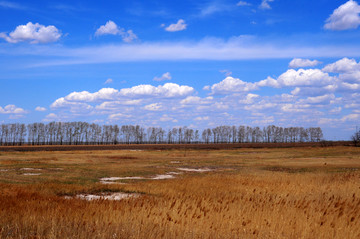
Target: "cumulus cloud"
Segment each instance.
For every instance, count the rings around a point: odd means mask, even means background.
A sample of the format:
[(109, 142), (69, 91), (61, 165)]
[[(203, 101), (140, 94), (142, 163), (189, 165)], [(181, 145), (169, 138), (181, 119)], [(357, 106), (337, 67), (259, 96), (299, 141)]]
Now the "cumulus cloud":
[(257, 83), (258, 86), (267, 86), (279, 88), (283, 87), (300, 86), (315, 86), (331, 84), (334, 80), (334, 77), (330, 76), (326, 73), (318, 69), (298, 69), (300, 70), (289, 69), (284, 73), (279, 76), (276, 80), (270, 77)]
[(212, 95), (213, 94), (224, 94), (233, 92), (248, 92), (246, 91), (256, 90), (257, 88), (256, 84), (242, 81), (242, 80), (228, 76), (222, 81), (211, 86)]
[(177, 23), (173, 24), (171, 24), (167, 27), (165, 29), (166, 31), (171, 32), (182, 31), (186, 29), (187, 27), (187, 25), (183, 19), (179, 19)]
[(0, 114), (25, 114), (28, 112), (23, 109), (11, 104), (8, 105), (3, 108), (0, 105)]
[(96, 105), (95, 108), (96, 110), (107, 111), (111, 111), (123, 109), (123, 106), (136, 106), (141, 104), (143, 100), (139, 99), (135, 99), (137, 100), (128, 100), (110, 101), (106, 101), (100, 104), (101, 105)]
[(150, 85), (141, 85), (135, 86), (131, 88), (125, 88), (120, 90), (120, 95), (128, 97), (140, 97), (144, 96), (159, 97), (171, 98), (176, 97), (181, 97), (189, 95), (194, 92), (194, 88), (184, 85), (181, 86), (177, 84), (173, 83), (165, 83), (167, 84), (157, 86), (157, 87)]
[(161, 77), (154, 77), (153, 80), (156, 81), (160, 81), (171, 80), (172, 78), (171, 74), (168, 72), (164, 73)]
[(33, 44), (40, 43), (48, 43), (58, 41), (62, 35), (60, 31), (54, 26), (53, 25), (45, 26), (38, 23), (33, 24), (32, 22), (29, 22), (25, 25), (21, 25), (17, 26), (15, 30), (9, 33), (8, 36), (5, 32), (0, 33), (0, 38), (4, 38), (7, 42), (12, 43), (25, 42), (29, 42)]
[(62, 97), (58, 99), (50, 105), (50, 108), (54, 110), (57, 109), (67, 109), (72, 113), (78, 114), (79, 113), (89, 113), (93, 108), (94, 107), (86, 103), (78, 102), (74, 102), (66, 100), (64, 97)]
[(342, 5), (336, 9), (334, 11), (326, 21), (324, 28), (330, 30), (338, 30), (338, 31), (350, 29), (356, 29), (360, 24), (360, 7), (359, 5), (356, 1), (350, 0), (349, 1)]
[(295, 58), (289, 63), (289, 67), (292, 68), (308, 67), (312, 67), (315, 66), (319, 64), (321, 64), (322, 63), (316, 60), (303, 59), (299, 58)]
[(87, 91), (77, 92), (73, 92), (68, 95), (64, 98), (66, 101), (83, 102), (93, 102), (103, 100), (111, 100), (116, 99), (119, 95), (119, 91), (115, 89), (111, 88), (103, 88), (98, 91), (99, 92), (91, 93)]
[[(151, 103), (154, 99), (161, 100), (176, 100), (188, 96), (194, 92), (194, 88), (183, 85), (183, 86), (171, 83), (157, 86), (147, 85), (140, 85), (129, 88), (123, 88), (119, 90), (111, 88), (103, 88), (96, 92), (92, 93), (87, 91), (73, 92), (63, 97), (57, 99), (50, 105), (51, 109), (56, 110), (70, 111), (70, 112), (79, 114), (98, 114), (102, 112), (108, 113), (112, 111), (115, 115), (115, 112), (127, 110), (133, 110), (133, 108), (126, 108), (127, 106), (138, 107), (143, 106), (142, 109), (153, 111), (157, 111), (163, 109), (162, 104), (158, 103)], [(101, 104), (94, 105), (99, 102)], [(147, 103), (147, 105), (143, 105)]]
[(44, 107), (37, 106), (35, 109), (35, 111), (37, 111), (41, 112), (46, 111), (46, 108)]
[(144, 109), (150, 111), (159, 111), (163, 110), (163, 108), (162, 104), (158, 103), (155, 103), (151, 104), (144, 106)]
[(338, 73), (343, 73), (355, 71), (360, 71), (360, 63), (357, 63), (355, 59), (350, 59), (345, 57), (345, 58), (339, 60), (334, 63), (329, 64), (324, 67), (323, 70), (323, 71), (327, 72)]
[(265, 9), (263, 10), (270, 9), (271, 9), (271, 7), (269, 3), (275, 1), (273, 0), (262, 0), (261, 4), (259, 6), (260, 9)]
[(286, 104), (281, 107), (281, 109), (282, 111), (290, 113), (305, 113), (307, 110), (308, 106), (306, 105), (298, 105), (290, 104)]
[(335, 99), (335, 95), (333, 94), (327, 94), (325, 95), (318, 96), (312, 97), (307, 97), (306, 99), (302, 100), (300, 100), (301, 103), (310, 104), (320, 104), (329, 103), (330, 101)]
[(197, 105), (210, 104), (213, 100), (214, 98), (211, 96), (204, 98), (203, 98), (196, 96), (189, 96), (179, 102), (183, 105)]
[(59, 120), (59, 119), (58, 115), (54, 113), (49, 113), (51, 114), (46, 115), (44, 119), (43, 120), (44, 122), (48, 122), (55, 121)]
[(118, 25), (114, 22), (110, 20), (106, 23), (106, 24), (101, 26), (96, 30), (95, 35), (95, 36), (108, 35), (117, 35), (121, 36), (123, 41), (129, 43), (139, 38), (137, 36), (132, 30), (128, 30), (126, 31), (122, 28), (118, 27)]
[(256, 94), (252, 94), (250, 93), (248, 94), (247, 94), (245, 98), (240, 100), (239, 99), (239, 103), (244, 104), (253, 104), (255, 99), (259, 98), (260, 96)]

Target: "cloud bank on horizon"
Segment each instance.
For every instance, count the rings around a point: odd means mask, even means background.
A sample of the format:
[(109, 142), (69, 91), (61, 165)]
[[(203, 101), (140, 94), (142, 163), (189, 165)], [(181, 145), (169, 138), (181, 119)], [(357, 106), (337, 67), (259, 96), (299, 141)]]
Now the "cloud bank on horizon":
[[(108, 123), (154, 125), (168, 127), (180, 125), (203, 128), (226, 124), (233, 125), (243, 124), (261, 126), (271, 124), (286, 126), (320, 126), (325, 128), (326, 137), (347, 139), (360, 120), (360, 43), (356, 40), (360, 35), (360, 4), (355, 0), (344, 1), (340, 4), (332, 2), (324, 6), (317, 2), (307, 0), (303, 3), (275, 0), (239, 1), (226, 0), (197, 2), (185, 1), (175, 4), (164, 0), (153, 6), (145, 1), (99, 5), (82, 1), (75, 3), (51, 3), (43, 5), (44, 11), (35, 10), (40, 3), (35, 1), (0, 1), (0, 15), (4, 23), (0, 29), (0, 79), (2, 83), (0, 107), (0, 122), (68, 121), (77, 120)], [(316, 15), (303, 10), (306, 6), (315, 9)], [(59, 87), (52, 87), (50, 82), (56, 83)], [(113, 86), (101, 89), (103, 84)]]

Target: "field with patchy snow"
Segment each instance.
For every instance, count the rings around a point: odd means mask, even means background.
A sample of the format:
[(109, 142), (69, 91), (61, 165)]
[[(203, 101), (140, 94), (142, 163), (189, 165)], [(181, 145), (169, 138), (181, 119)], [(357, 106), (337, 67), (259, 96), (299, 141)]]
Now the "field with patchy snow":
[(132, 151), (134, 150), (9, 152), (0, 152), (0, 238), (263, 238), (360, 238), (360, 149), (353, 147), (304, 147), (306, 148), (206, 150), (181, 149)]

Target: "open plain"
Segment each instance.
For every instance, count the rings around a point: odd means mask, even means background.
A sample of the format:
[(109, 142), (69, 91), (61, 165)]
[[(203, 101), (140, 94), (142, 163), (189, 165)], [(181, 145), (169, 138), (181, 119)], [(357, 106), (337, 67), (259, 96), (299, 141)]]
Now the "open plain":
[(340, 146), (325, 147), (262, 148), (216, 149), (218, 150), (185, 148), (161, 150), (105, 150), (10, 152), (0, 152), (0, 238), (360, 238), (360, 148)]

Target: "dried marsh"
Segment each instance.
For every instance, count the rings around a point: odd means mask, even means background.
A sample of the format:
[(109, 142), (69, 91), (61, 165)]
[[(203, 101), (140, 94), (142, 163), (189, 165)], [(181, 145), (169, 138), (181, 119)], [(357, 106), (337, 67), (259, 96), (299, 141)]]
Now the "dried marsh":
[[(330, 147), (332, 148), (274, 149), (249, 149), (205, 151), (190, 150), (184, 155), (181, 150), (160, 151), (117, 151), (5, 153), (0, 154), (0, 166), (4, 160), (7, 168), (43, 168), (41, 177), (26, 177), (20, 181), (18, 171), (2, 171), (0, 175), (0, 238), (360, 238), (360, 170), (360, 149), (347, 147)], [(126, 184), (100, 184), (99, 179), (109, 182), (119, 182), (125, 178), (141, 177), (141, 180), (126, 180)], [(34, 159), (56, 157), (57, 161), (41, 161), (35, 165), (28, 161), (29, 157)], [(178, 168), (189, 169), (217, 169), (211, 172), (177, 170)], [(166, 176), (168, 180), (151, 180), (161, 176)], [(65, 170), (44, 170), (58, 167)], [(172, 161), (180, 162), (174, 165)], [(93, 162), (87, 162), (91, 158)], [(116, 179), (111, 177), (117, 175)]]

